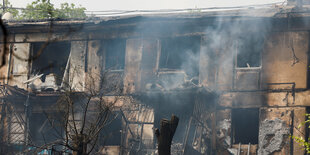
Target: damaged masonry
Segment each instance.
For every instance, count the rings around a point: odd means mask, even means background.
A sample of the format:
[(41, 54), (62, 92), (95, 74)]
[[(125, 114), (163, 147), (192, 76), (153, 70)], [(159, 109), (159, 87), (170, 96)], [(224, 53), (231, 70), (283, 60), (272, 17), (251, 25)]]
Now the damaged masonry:
[[(66, 152), (63, 147), (53, 142), (62, 139), (67, 139), (70, 146), (72, 141), (86, 140), (82, 134), (75, 137), (66, 137), (75, 131), (67, 131), (72, 124), (80, 129), (85, 127), (81, 122), (89, 126), (97, 109), (94, 105), (98, 101), (113, 105), (109, 109), (109, 116), (103, 122), (103, 127), (93, 148), (92, 153), (114, 155), (133, 154), (157, 154), (157, 143), (155, 132), (162, 118), (170, 118), (172, 114), (179, 116), (179, 123), (172, 141), (171, 154), (180, 155), (227, 155), (231, 154), (240, 155), (256, 154), (261, 155), (295, 155), (304, 154), (304, 150), (288, 136), (293, 135), (309, 138), (309, 127), (298, 128), (299, 124), (305, 120), (305, 114), (310, 112), (309, 48), (310, 44), (310, 9), (306, 6), (299, 8), (290, 5), (265, 8), (252, 8), (248, 9), (204, 12), (196, 11), (174, 14), (154, 14), (107, 17), (79, 20), (5, 21), (8, 34), (6, 43), (1, 41), (1, 52), (5, 59), (5, 65), (0, 68), (1, 76), (0, 132), (1, 154), (22, 154), (28, 151), (48, 153), (60, 151)], [(83, 119), (83, 110), (68, 115), (68, 126), (52, 126), (58, 123), (51, 120), (51, 116), (61, 119), (66, 113), (57, 109), (67, 107), (59, 102), (70, 89), (69, 100), (82, 108), (84, 103), (89, 103), (89, 114), (86, 120)], [(86, 102), (84, 96), (92, 96)]]

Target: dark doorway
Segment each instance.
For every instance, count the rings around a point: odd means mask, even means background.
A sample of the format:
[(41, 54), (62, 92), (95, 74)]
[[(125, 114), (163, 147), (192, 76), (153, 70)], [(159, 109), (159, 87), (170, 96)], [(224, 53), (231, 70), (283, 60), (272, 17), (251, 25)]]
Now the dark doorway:
[(245, 144), (250, 144), (248, 143), (254, 144), (258, 144), (259, 123), (259, 109), (233, 109), (232, 112), (232, 128), (233, 140), (233, 144), (240, 144), (238, 143)]

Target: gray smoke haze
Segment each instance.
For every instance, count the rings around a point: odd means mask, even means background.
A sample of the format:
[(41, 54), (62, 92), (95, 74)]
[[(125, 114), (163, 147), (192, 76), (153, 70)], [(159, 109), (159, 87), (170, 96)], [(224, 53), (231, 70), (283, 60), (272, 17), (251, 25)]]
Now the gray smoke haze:
[[(269, 34), (272, 27), (270, 19), (262, 18), (255, 18), (243, 16), (230, 17), (218, 15), (209, 26), (205, 27), (204, 34), (203, 36), (194, 36), (201, 38), (197, 43), (200, 47), (197, 49), (193, 48), (188, 50), (178, 59), (181, 63), (180, 67), (174, 72), (170, 70), (166, 71), (159, 67), (159, 81), (156, 82), (160, 85), (160, 90), (164, 90), (163, 93), (180, 89), (201, 87), (204, 81), (204, 78), (208, 77), (208, 83), (203, 86), (210, 88), (218, 94), (221, 94), (223, 90), (222, 85), (229, 84), (231, 85), (235, 77), (232, 76), (235, 68), (244, 68), (248, 69), (261, 67), (261, 53), (264, 47), (264, 41), (267, 35)], [(159, 119), (164, 118), (169, 118), (171, 114), (175, 114), (180, 117), (180, 124), (173, 139), (177, 142), (181, 142), (184, 137), (185, 130), (188, 125), (188, 121), (192, 113), (192, 109), (191, 108), (194, 104), (193, 94), (177, 95), (168, 94), (164, 97), (155, 93), (150, 93), (146, 93), (154, 104), (161, 103), (155, 107), (155, 127), (158, 127)], [(215, 102), (215, 100), (211, 100), (205, 102)], [(173, 46), (180, 46), (180, 44), (174, 44)], [(223, 88), (229, 90), (232, 88)], [(209, 77), (213, 76), (213, 80)], [(152, 88), (148, 90), (152, 92)], [(210, 71), (215, 70), (214, 73)]]

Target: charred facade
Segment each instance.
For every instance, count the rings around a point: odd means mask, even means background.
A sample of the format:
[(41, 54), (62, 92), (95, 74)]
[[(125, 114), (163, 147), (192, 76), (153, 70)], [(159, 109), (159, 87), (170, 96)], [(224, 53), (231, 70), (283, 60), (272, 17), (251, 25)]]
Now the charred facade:
[[(134, 16), (108, 17), (101, 19), (58, 21), (23, 22), (9, 21), (5, 23), (9, 33), (7, 45), (8, 49), (6, 56), (7, 64), (1, 68), (2, 86), (1, 119), (1, 143), (12, 150), (17, 152), (25, 149), (26, 144), (31, 142), (40, 145), (55, 140), (49, 124), (42, 111), (53, 113), (53, 104), (58, 100), (62, 87), (70, 87), (76, 92), (85, 92), (92, 75), (103, 77), (94, 80), (97, 89), (102, 89), (108, 98), (115, 96), (123, 96), (122, 100), (116, 105), (116, 117), (101, 131), (98, 142), (101, 147), (97, 149), (103, 154), (151, 154), (156, 152), (156, 141), (154, 129), (159, 127), (160, 118), (169, 118), (173, 113), (181, 119), (173, 140), (172, 154), (223, 154), (304, 154), (302, 148), (288, 136), (293, 135), (309, 138), (309, 128), (297, 128), (299, 124), (305, 120), (305, 113), (309, 112), (310, 101), (309, 80), (310, 11), (304, 8), (299, 10), (295, 8), (276, 8), (215, 12), (193, 12), (177, 14)], [(115, 94), (115, 89), (121, 89), (121, 94)], [(62, 132), (60, 127), (57, 132)]]

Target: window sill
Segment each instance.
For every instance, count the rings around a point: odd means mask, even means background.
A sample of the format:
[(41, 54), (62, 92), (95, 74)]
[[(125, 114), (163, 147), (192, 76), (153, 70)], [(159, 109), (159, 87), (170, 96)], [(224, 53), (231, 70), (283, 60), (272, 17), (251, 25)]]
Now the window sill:
[(180, 73), (178, 74), (182, 73), (180, 74), (186, 74), (184, 70), (174, 69), (169, 69), (163, 68), (165, 69), (160, 69), (158, 70), (158, 74), (162, 74), (173, 73)]
[(239, 70), (245, 71), (248, 70), (261, 70), (262, 67), (237, 67), (234, 69)]

